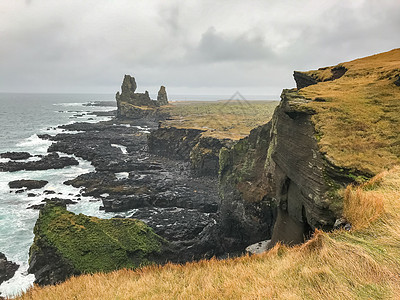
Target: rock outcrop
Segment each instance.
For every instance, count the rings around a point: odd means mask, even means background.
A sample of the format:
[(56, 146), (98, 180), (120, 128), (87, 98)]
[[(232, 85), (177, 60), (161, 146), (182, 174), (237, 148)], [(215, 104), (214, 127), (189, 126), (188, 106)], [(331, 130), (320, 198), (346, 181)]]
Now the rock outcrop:
[(0, 286), (1, 284), (1, 283), (10, 279), (13, 277), (16, 271), (19, 267), (19, 265), (13, 262), (7, 260), (6, 256), (2, 253), (0, 251)]
[(33, 156), (30, 153), (26, 152), (7, 152), (5, 153), (1, 153), (0, 156), (2, 158), (8, 158), (12, 160), (25, 160)]
[(20, 180), (17, 180), (9, 182), (9, 184), (8, 184), (10, 188), (26, 188), (27, 190), (34, 189), (38, 189), (43, 188), (46, 184), (47, 186), (48, 181), (44, 180), (31, 180), (24, 179)]
[(79, 163), (75, 158), (71, 157), (61, 157), (56, 153), (52, 153), (42, 157), (40, 160), (34, 161), (23, 162), (17, 161), (11, 161), (0, 163), (0, 172), (11, 172), (23, 170), (41, 170), (56, 169), (60, 169), (69, 166), (78, 165)]
[(233, 141), (229, 139), (220, 139), (202, 135), (203, 130), (186, 128), (166, 127), (161, 127), (156, 130), (151, 132), (148, 137), (148, 142), (149, 152), (159, 155), (185, 161), (190, 161), (192, 170), (196, 176), (217, 176), (219, 167), (219, 152), (222, 147), (230, 147), (233, 143)]
[(347, 72), (347, 68), (342, 65), (337, 66), (321, 68), (316, 71), (303, 72), (295, 71), (293, 75), (298, 89), (299, 90), (305, 87), (316, 84), (320, 82), (332, 81), (340, 78)]
[(117, 106), (117, 118), (131, 118), (135, 119), (142, 118), (150, 116), (154, 113), (153, 109), (159, 106), (168, 104), (168, 100), (166, 91), (164, 86), (161, 86), (160, 90), (158, 94), (157, 100), (152, 100), (149, 95), (149, 91), (145, 91), (145, 93), (136, 93), (137, 86), (135, 78), (129, 75), (125, 75), (123, 81), (121, 88), (121, 93), (117, 92), (116, 96)]
[(168, 251), (167, 242), (154, 233), (152, 229), (140, 221), (132, 219), (121, 219), (117, 218), (106, 220), (86, 216), (81, 214), (77, 215), (66, 210), (64, 206), (48, 204), (40, 211), (34, 230), (35, 235), (34, 242), (30, 249), (29, 272), (35, 274), (36, 278), (35, 283), (41, 285), (54, 284), (63, 281), (73, 275), (97, 272), (106, 272), (123, 268), (134, 268), (156, 262), (164, 261), (164, 251)]
[(165, 87), (163, 86), (161, 86), (159, 92), (158, 90), (157, 102), (159, 106), (166, 105), (168, 104), (168, 99)]

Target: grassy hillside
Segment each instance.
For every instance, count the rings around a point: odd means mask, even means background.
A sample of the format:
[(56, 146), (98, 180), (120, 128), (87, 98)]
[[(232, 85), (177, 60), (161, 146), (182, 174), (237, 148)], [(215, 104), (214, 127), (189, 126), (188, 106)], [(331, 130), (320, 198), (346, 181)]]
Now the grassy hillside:
[(167, 112), (171, 115), (172, 119), (163, 123), (163, 126), (171, 126), (179, 128), (190, 128), (206, 130), (203, 134), (205, 136), (210, 136), (218, 138), (227, 138), (237, 140), (247, 136), (250, 132), (250, 130), (269, 121), (273, 114), (275, 108), (279, 102), (275, 101), (208, 101), (201, 102), (193, 101), (191, 102), (176, 102), (160, 108), (161, 111)]
[(373, 175), (396, 164), (400, 164), (400, 87), (394, 83), (400, 76), (400, 48), (391, 51), (341, 64), (335, 67), (325, 68), (304, 73), (320, 81), (329, 80), (333, 73), (333, 69), (343, 67), (347, 69), (346, 73), (338, 79), (331, 81), (326, 81), (301, 89), (300, 94), (317, 101), (311, 102), (307, 105), (317, 112), (313, 118), (320, 139), (319, 143), (322, 152), (326, 153), (327, 158), (339, 166), (357, 169)]
[(358, 187), (348, 187), (345, 196), (345, 214), (353, 224), (353, 231), (337, 231), (330, 233), (316, 232), (313, 238), (303, 245), (292, 248), (279, 245), (268, 252), (261, 255), (247, 256), (235, 259), (203, 261), (184, 265), (169, 265), (162, 267), (148, 267), (137, 271), (123, 270), (105, 274), (86, 275), (71, 279), (61, 285), (42, 288), (33, 288), (17, 299), (208, 299), (391, 299), (395, 299), (400, 293), (400, 167), (396, 167), (391, 170), (380, 174), (367, 183)]

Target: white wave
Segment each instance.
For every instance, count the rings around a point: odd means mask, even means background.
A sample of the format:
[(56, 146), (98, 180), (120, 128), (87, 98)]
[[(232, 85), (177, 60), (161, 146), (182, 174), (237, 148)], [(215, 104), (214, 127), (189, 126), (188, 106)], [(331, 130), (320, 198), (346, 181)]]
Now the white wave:
[(127, 147), (122, 145), (116, 144), (111, 144), (112, 147), (115, 147), (120, 149), (123, 154), (128, 154)]
[(120, 173), (115, 173), (116, 178), (120, 180), (122, 179), (126, 179), (129, 178), (129, 173), (127, 172), (118, 172)]
[(52, 105), (59, 106), (68, 107), (77, 106), (81, 106), (83, 107), (85, 103), (56, 103)]
[(36, 276), (32, 274), (28, 274), (28, 264), (25, 262), (17, 262), (20, 266), (13, 277), (9, 281), (3, 282), (0, 286), (0, 293), (5, 296), (11, 297), (16, 296), (27, 289), (32, 286)]
[(20, 142), (15, 145), (22, 150), (29, 152), (32, 154), (45, 154), (47, 153), (47, 149), (52, 143), (52, 141), (41, 139), (39, 138), (37, 134), (35, 134), (31, 136)]

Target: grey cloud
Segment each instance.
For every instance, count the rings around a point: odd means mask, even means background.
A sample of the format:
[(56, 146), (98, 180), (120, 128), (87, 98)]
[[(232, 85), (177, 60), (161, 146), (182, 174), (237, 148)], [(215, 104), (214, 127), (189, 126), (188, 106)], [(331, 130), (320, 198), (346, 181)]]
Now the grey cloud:
[(129, 73), (137, 77), (140, 89), (150, 89), (160, 84), (166, 85), (170, 93), (193, 91), (210, 94), (220, 91), (240, 91), (246, 93), (261, 91), (279, 93), (282, 88), (293, 87), (292, 71), (296, 69), (305, 70), (330, 65), (398, 47), (399, 41), (397, 32), (400, 27), (400, 1), (354, 1), (322, 2), (318, 0), (311, 0), (304, 3), (289, 0), (276, 2), (267, 5), (265, 1), (210, 1), (152, 0), (134, 3), (129, 0), (123, 0), (110, 4), (110, 0), (102, 0), (83, 2), (76, 0), (61, 0), (56, 4), (51, 0), (34, 1), (30, 3), (20, 0), (18, 6), (16, 1), (8, 2), (1, 7), (4, 14), (0, 20), (0, 91), (97, 92), (113, 93), (119, 88), (122, 75)]
[(250, 37), (250, 32), (242, 33), (236, 36), (231, 37), (218, 32), (215, 27), (210, 27), (207, 31), (203, 33), (198, 46), (194, 49), (189, 49), (188, 52), (189, 60), (192, 55), (192, 57), (201, 61), (212, 62), (239, 61), (253, 61), (272, 58), (273, 54), (271, 50), (265, 46), (264, 38), (261, 36)]

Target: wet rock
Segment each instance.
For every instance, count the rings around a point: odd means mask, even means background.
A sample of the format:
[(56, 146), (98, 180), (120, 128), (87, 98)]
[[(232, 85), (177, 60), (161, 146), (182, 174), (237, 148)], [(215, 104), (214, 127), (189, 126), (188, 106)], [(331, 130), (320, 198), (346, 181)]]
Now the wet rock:
[(57, 193), (56, 192), (52, 190), (45, 190), (43, 193), (46, 195), (53, 194)]
[(38, 210), (44, 207), (45, 205), (45, 203), (41, 203), (43, 204), (36, 204), (28, 206), (27, 209), (33, 209)]
[(7, 260), (6, 256), (2, 253), (0, 251), (0, 284), (3, 282), (8, 280), (12, 278), (19, 267), (19, 265), (13, 262)]
[(41, 170), (56, 169), (60, 169), (69, 166), (78, 165), (79, 163), (75, 158), (71, 157), (61, 157), (56, 153), (51, 153), (37, 161), (23, 162), (10, 161), (4, 163), (0, 163), (0, 171), (5, 172), (11, 172), (23, 170)]
[(38, 189), (43, 188), (46, 184), (47, 186), (48, 181), (42, 180), (31, 180), (23, 179), (21, 180), (17, 180), (9, 182), (8, 184), (10, 188), (19, 188), (17, 189), (26, 188), (27, 190), (34, 189)]
[(33, 156), (30, 153), (26, 152), (7, 152), (5, 153), (1, 153), (0, 156), (2, 158), (8, 158), (12, 160), (25, 160)]

